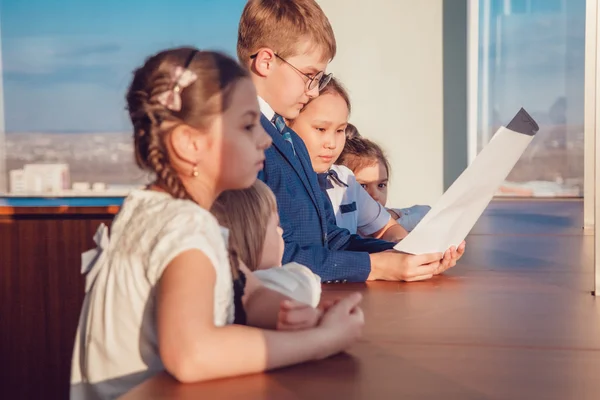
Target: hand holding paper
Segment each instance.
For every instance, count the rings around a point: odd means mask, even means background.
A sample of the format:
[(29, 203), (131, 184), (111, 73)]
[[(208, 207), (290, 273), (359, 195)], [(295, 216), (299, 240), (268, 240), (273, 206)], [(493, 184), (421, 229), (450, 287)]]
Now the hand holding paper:
[(539, 129), (537, 124), (524, 109), (521, 109), (507, 126), (499, 129), (488, 144), (452, 185), (411, 233), (395, 246), (396, 250), (411, 254), (420, 254), (440, 252), (444, 252), (452, 246), (458, 247), (463, 241), (490, 202), (498, 188), (508, 175), (523, 153)]

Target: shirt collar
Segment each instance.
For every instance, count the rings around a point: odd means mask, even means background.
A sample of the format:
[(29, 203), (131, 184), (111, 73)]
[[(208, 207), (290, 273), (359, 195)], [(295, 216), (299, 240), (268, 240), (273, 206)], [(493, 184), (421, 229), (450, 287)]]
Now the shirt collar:
[(258, 95), (258, 100), (261, 113), (270, 121), (272, 121), (273, 117), (275, 116), (275, 112), (274, 111), (268, 103), (259, 96)]
[(344, 188), (348, 188), (348, 184), (342, 180), (334, 169), (330, 169), (324, 173), (318, 173), (317, 175), (319, 184), (322, 190), (326, 190), (335, 188), (335, 186)]
[(329, 180), (333, 181), (334, 182), (339, 186), (344, 187), (348, 187), (348, 184), (342, 180), (337, 172), (334, 168), (330, 168), (327, 172), (329, 176)]

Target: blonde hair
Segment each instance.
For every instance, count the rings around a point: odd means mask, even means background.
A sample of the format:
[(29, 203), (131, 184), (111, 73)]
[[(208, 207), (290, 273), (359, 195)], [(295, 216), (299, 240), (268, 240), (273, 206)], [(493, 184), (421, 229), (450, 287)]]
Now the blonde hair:
[(251, 56), (263, 47), (270, 48), (283, 58), (297, 55), (299, 39), (308, 39), (312, 50), (319, 50), (323, 52), (322, 57), (327, 61), (333, 59), (336, 53), (336, 40), (329, 21), (319, 5), (313, 0), (249, 0), (244, 9), (240, 20), (238, 33), (237, 52), (240, 63), (245, 66), (249, 64)]
[(229, 249), (232, 263), (236, 265), (238, 257), (251, 271), (257, 270), (262, 257), (263, 248), (266, 236), (267, 223), (272, 214), (277, 212), (277, 205), (275, 196), (269, 187), (261, 181), (257, 181), (248, 189), (226, 191), (222, 193), (213, 205), (211, 211), (221, 225), (229, 230)]

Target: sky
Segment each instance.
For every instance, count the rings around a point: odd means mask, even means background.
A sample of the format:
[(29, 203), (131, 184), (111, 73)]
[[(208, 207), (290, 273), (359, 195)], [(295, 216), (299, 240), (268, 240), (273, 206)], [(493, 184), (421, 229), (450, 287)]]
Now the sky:
[(146, 57), (165, 48), (186, 45), (193, 45), (203, 49), (220, 50), (234, 56), (238, 23), (245, 1), (241, 0), (35, 0), (2, 0), (0, 7), (0, 20), (6, 132), (117, 132), (130, 130), (125, 110), (124, 96), (134, 68), (142, 64)]
[[(184, 45), (193, 45), (203, 49), (221, 50), (234, 56), (238, 20), (246, 0), (0, 0), (0, 24), (6, 132), (129, 132), (129, 122), (124, 109), (124, 97), (133, 69), (142, 64), (146, 57), (165, 48)], [(488, 44), (489, 80), (492, 113), (504, 122), (522, 106), (539, 114), (547, 113), (553, 104), (566, 95), (571, 121), (583, 116), (583, 67), (585, 0), (480, 0), (480, 10), (486, 1), (491, 5), (490, 20), (480, 17), (481, 32), (488, 27), (491, 34)], [(505, 4), (510, 4), (510, 13), (505, 16)], [(559, 12), (567, 4), (567, 11)], [(480, 46), (480, 55), (485, 54)]]

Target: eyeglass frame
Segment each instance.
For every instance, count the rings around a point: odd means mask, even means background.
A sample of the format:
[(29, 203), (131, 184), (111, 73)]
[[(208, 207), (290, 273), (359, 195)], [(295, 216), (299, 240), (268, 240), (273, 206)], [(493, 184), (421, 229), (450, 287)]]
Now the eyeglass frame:
[[(300, 74), (308, 79), (306, 83), (308, 90), (309, 91), (313, 90), (314, 81), (318, 83), (317, 87), (319, 92), (323, 90), (327, 85), (330, 81), (332, 77), (332, 73), (327, 74), (323, 71), (318, 71), (315, 75), (311, 77), (310, 75), (303, 72), (283, 58), (276, 53), (274, 53), (275, 57), (279, 59), (291, 67)], [(256, 59), (259, 53), (256, 53), (252, 55), (251, 54), (250, 59)], [(321, 84), (324, 80), (325, 84)], [(317, 76), (319, 78), (317, 81)]]

